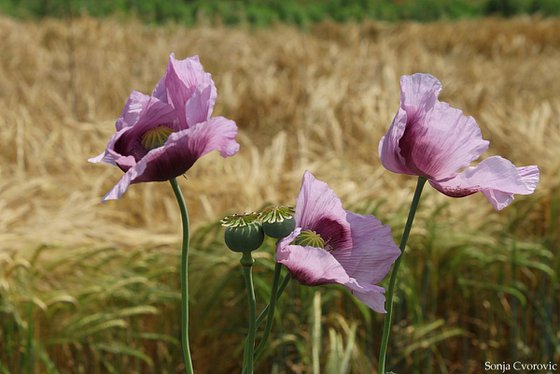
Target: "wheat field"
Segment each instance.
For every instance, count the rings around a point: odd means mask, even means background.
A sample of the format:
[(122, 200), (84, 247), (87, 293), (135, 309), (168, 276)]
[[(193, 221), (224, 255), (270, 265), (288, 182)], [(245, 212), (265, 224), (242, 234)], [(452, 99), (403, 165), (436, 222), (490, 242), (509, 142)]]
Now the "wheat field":
[[(305, 169), (329, 183), (348, 208), (375, 215), (393, 225), (395, 239), (399, 238), (416, 179), (386, 172), (377, 156), (377, 146), (398, 107), (400, 75), (427, 71), (443, 81), (442, 99), (474, 116), (491, 145), (484, 157), (499, 154), (519, 165), (538, 164), (542, 178), (535, 195), (519, 197), (504, 212), (495, 212), (481, 194), (454, 200), (429, 189), (424, 193), (405, 268), (392, 347), (401, 349), (391, 362), (403, 372), (480, 372), (485, 360), (503, 361), (515, 357), (537, 360), (560, 360), (559, 310), (560, 168), (560, 19), (525, 18), (428, 23), (364, 23), (343, 25), (325, 22), (304, 30), (280, 25), (267, 29), (202, 25), (189, 29), (176, 25), (148, 26), (132, 20), (80, 18), (62, 20), (20, 21), (0, 16), (0, 146), (0, 336), (0, 372), (102, 373), (107, 372), (152, 373), (177, 372), (181, 367), (177, 346), (178, 249), (180, 238), (180, 218), (170, 186), (166, 183), (134, 184), (120, 200), (101, 205), (100, 198), (122, 175), (117, 168), (87, 164), (87, 159), (102, 152), (127, 97), (132, 89), (149, 93), (163, 73), (170, 51), (180, 59), (197, 53), (218, 86), (216, 114), (235, 120), (239, 128), (240, 154), (226, 160), (213, 153), (198, 161), (181, 182), (194, 227), (192, 276), (193, 298), (193, 355), (200, 373), (233, 372), (239, 368), (245, 307), (236, 257), (223, 247), (216, 221), (229, 213), (254, 210), (266, 203), (293, 204)], [(290, 292), (297, 305), (281, 302), (278, 333), (258, 372), (309, 372), (317, 364), (327, 373), (339, 373), (338, 358), (351, 357), (350, 373), (374, 373), (381, 318), (347, 302), (353, 299), (339, 290), (319, 290), (294, 287)], [(296, 332), (297, 318), (323, 321), (322, 342), (313, 341), (313, 324)], [(270, 277), (271, 248), (260, 252), (262, 282)], [(316, 364), (309, 353), (318, 344), (324, 354)], [(212, 359), (219, 355), (227, 358), (218, 369)], [(225, 322), (222, 312), (236, 314)], [(220, 296), (214, 292), (228, 284)], [(266, 285), (259, 290), (264, 301)]]

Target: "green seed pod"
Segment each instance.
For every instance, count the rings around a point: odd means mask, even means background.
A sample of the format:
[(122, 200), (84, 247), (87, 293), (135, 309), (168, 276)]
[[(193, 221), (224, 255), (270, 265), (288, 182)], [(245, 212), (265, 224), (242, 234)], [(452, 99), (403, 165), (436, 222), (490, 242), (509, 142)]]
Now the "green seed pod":
[(264, 233), (261, 225), (256, 222), (249, 223), (242, 226), (232, 227), (227, 227), (225, 231), (224, 238), (226, 244), (233, 252), (244, 252), (256, 250), (261, 246), (264, 240)]
[(276, 239), (280, 239), (289, 235), (295, 228), (295, 224), (294, 211), (293, 207), (274, 207), (266, 208), (259, 213), (259, 217), (262, 222), (263, 229), (266, 235)]
[(262, 226), (264, 233), (270, 237), (277, 239), (283, 238), (289, 235), (295, 228), (295, 217), (286, 218), (282, 221), (272, 222), (263, 222)]

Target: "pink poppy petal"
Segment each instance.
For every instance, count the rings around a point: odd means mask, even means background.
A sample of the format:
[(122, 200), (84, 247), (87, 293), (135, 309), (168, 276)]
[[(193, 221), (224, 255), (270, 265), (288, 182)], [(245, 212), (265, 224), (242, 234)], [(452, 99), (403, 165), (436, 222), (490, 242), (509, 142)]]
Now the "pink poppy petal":
[[(228, 119), (223, 117), (212, 117), (207, 121), (196, 125), (189, 129), (190, 133), (189, 137), (186, 139), (189, 147), (192, 148), (199, 157), (204, 155), (211, 151), (215, 150), (219, 151), (222, 157), (229, 157), (235, 155), (239, 150), (239, 145), (236, 140), (237, 133), (238, 129), (234, 121)], [(171, 134), (170, 138), (173, 139), (175, 134)], [(179, 138), (178, 132), (176, 137)]]
[(292, 233), (291, 233), (287, 236), (279, 240), (277, 243), (276, 249), (278, 250), (282, 250), (292, 243), (297, 237), (301, 232), (303, 230), (299, 227), (296, 227)]
[(356, 283), (351, 283), (346, 285), (356, 297), (364, 303), (375, 311), (379, 313), (386, 313), (385, 306), (385, 298), (384, 294), (385, 290), (381, 287), (376, 285), (369, 285), (366, 287), (357, 286)]
[(113, 200), (118, 199), (125, 193), (131, 183), (141, 175), (144, 171), (146, 167), (146, 163), (138, 163), (132, 167), (123, 175), (119, 181), (103, 198), (102, 202), (105, 202), (109, 200)]
[(139, 132), (143, 132), (153, 127), (161, 125), (168, 125), (175, 128), (174, 123), (176, 120), (173, 109), (170, 105), (152, 96), (140, 114), (138, 120), (134, 126), (134, 131)]
[(390, 226), (381, 224), (379, 220), (373, 216), (366, 216), (357, 214), (347, 211), (347, 219), (351, 226), (353, 247), (348, 250), (335, 250), (332, 254), (341, 264), (346, 270), (350, 277), (354, 278), (362, 283), (371, 284), (377, 283), (383, 280), (389, 271), (391, 266), (401, 253), (400, 250), (393, 240)]
[(301, 188), (297, 199), (295, 217), (297, 226), (305, 230), (311, 230), (317, 232), (325, 240), (327, 245), (332, 247), (344, 249), (352, 247), (352, 241), (350, 229), (350, 225), (346, 219), (346, 212), (342, 207), (341, 201), (325, 182), (319, 181), (307, 170), (304, 174)]
[(380, 160), (385, 168), (396, 173), (416, 175), (416, 171), (407, 167), (405, 159), (401, 155), (399, 143), (405, 131), (407, 123), (407, 115), (403, 108), (399, 108), (387, 133), (381, 138), (378, 149)]
[(161, 101), (169, 103), (169, 101), (167, 95), (167, 90), (165, 82), (166, 82), (167, 74), (167, 70), (162, 77), (158, 82), (152, 92), (152, 96), (155, 97)]
[(342, 284), (347, 283), (350, 279), (344, 268), (341, 265), (329, 252), (324, 249), (306, 246), (292, 245), (288, 245), (276, 251), (276, 262), (280, 263), (287, 267), (293, 277), (302, 283), (308, 285), (316, 285), (337, 283)]
[(410, 123), (414, 122), (419, 118), (423, 117), (426, 113), (432, 109), (436, 102), (442, 87), (440, 82), (433, 76), (429, 74), (418, 73), (416, 74), (402, 76), (400, 80), (401, 94), (400, 106), (407, 114), (409, 124)]
[(428, 74), (403, 75), (400, 80), (401, 91), (400, 106), (386, 135), (382, 137), (378, 149), (380, 160), (385, 168), (396, 173), (416, 175), (421, 173), (411, 160), (407, 160), (405, 154), (403, 154), (401, 140), (406, 132), (410, 132), (409, 128), (417, 125), (417, 123), (423, 120), (428, 112), (432, 110), (436, 103), (438, 95), (441, 90), (441, 83), (434, 77)]
[(116, 122), (115, 126), (117, 131), (119, 131), (125, 127), (133, 126), (137, 123), (142, 112), (150, 100), (150, 96), (149, 96), (137, 91), (133, 91), (130, 95), (126, 103), (120, 116)]
[[(205, 72), (197, 55), (183, 60), (176, 60), (173, 53), (170, 57), (165, 77), (165, 87), (167, 95), (167, 99), (175, 108), (181, 124), (186, 127), (195, 125), (187, 122), (185, 110), (185, 105), (198, 87), (202, 91), (209, 87), (210, 89), (206, 104), (207, 112), (211, 113), (214, 106), (217, 95), (216, 88), (210, 74)], [(161, 91), (161, 88), (156, 87), (156, 90)]]
[[(108, 151), (105, 151), (94, 157), (89, 158), (88, 161), (88, 162), (93, 163), (98, 163), (104, 161), (105, 156), (107, 152)], [(107, 163), (114, 164), (114, 162), (113, 162), (109, 162)]]
[(132, 156), (119, 156), (115, 161), (115, 165), (125, 172), (129, 170), (132, 167), (136, 165), (136, 161), (134, 157)]
[(153, 181), (162, 181), (170, 179), (180, 174), (166, 178), (162, 173), (166, 172), (166, 170), (158, 170), (158, 167), (162, 166), (164, 159), (164, 155), (166, 151), (165, 147), (159, 147), (148, 152), (137, 164), (132, 156), (123, 157), (117, 161), (117, 165), (121, 162), (121, 168), (126, 171), (119, 181), (105, 196), (102, 201), (118, 199), (123, 195), (131, 184)]
[(493, 156), (484, 160), (476, 166), (467, 168), (465, 171), (451, 179), (440, 181), (430, 180), (430, 184), (439, 191), (451, 197), (463, 197), (478, 192), (482, 192), (496, 210), (500, 210), (509, 205), (514, 198), (514, 194), (521, 194), (525, 195), (533, 193), (539, 181), (540, 175), (538, 166), (517, 167), (508, 160), (498, 156)]
[(95, 163), (103, 162), (107, 163), (111, 165), (117, 166), (117, 160), (124, 157), (113, 149), (115, 144), (123, 134), (132, 130), (132, 126), (128, 126), (122, 128), (122, 129), (113, 134), (108, 143), (104, 152), (95, 157), (88, 159), (88, 162)]
[(462, 111), (451, 107), (447, 103), (436, 102), (432, 110), (425, 115), (423, 119), (413, 123), (409, 123), (400, 141), (401, 154), (409, 167), (417, 171), (417, 175), (423, 175), (435, 179), (452, 178), (458, 170), (467, 166), (476, 159), (488, 148), (489, 142), (483, 139), (479, 128), (475, 121), (472, 117), (464, 115)]
[[(197, 85), (197, 80), (195, 76), (197, 73), (204, 74), (204, 71), (197, 55), (193, 56), (184, 60), (179, 60), (175, 59), (174, 53), (171, 53), (169, 57), (165, 73), (156, 85), (151, 95), (162, 101), (170, 103), (168, 95), (168, 89), (167, 84), (171, 80), (179, 80), (183, 79), (182, 83), (187, 86), (182, 88), (189, 88), (193, 90)], [(190, 95), (191, 93), (187, 91), (185, 97), (184, 104)]]
[(351, 289), (352, 293), (365, 304), (378, 313), (386, 313), (385, 306), (385, 288), (373, 285), (364, 291), (357, 291)]
[(187, 102), (185, 106), (185, 114), (187, 123), (189, 127), (193, 126), (199, 123), (207, 120), (210, 116), (212, 109), (209, 105), (210, 105), (210, 99), (212, 92), (212, 86), (207, 86), (202, 90), (196, 89), (191, 97)]
[(234, 122), (222, 117), (216, 117), (185, 130), (173, 133), (169, 137), (164, 146), (150, 151), (138, 162), (147, 164), (144, 172), (133, 183), (152, 181), (165, 181), (183, 174), (201, 157), (211, 151), (218, 150), (223, 157), (233, 156), (239, 149), (239, 145), (236, 141), (237, 128)]

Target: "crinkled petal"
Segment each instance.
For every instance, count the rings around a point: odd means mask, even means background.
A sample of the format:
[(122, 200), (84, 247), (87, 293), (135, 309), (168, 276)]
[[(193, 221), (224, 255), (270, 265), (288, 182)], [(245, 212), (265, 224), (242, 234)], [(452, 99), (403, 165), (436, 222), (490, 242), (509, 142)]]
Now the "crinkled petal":
[(307, 230), (311, 230), (317, 232), (326, 242), (327, 246), (341, 250), (352, 247), (352, 242), (350, 225), (346, 219), (346, 211), (342, 208), (342, 204), (340, 200), (325, 182), (319, 181), (307, 170), (303, 177), (302, 185), (297, 199), (295, 217), (297, 226)]
[(212, 94), (212, 86), (207, 86), (202, 90), (196, 89), (190, 99), (186, 102), (185, 110), (186, 120), (189, 126), (193, 126), (199, 123), (207, 120), (210, 116), (212, 108), (209, 107), (211, 94)]
[(146, 162), (142, 163), (138, 163), (132, 167), (129, 168), (127, 172), (123, 175), (119, 181), (104, 197), (102, 201), (105, 202), (109, 200), (113, 200), (118, 199), (125, 193), (129, 186), (137, 177), (143, 173), (146, 167)]
[[(98, 163), (104, 161), (107, 151), (105, 151), (94, 157), (89, 158), (88, 161), (88, 162), (93, 163)], [(111, 163), (108, 159), (106, 162), (114, 165), (114, 161), (112, 162)]]
[(463, 197), (478, 192), (482, 192), (496, 210), (500, 210), (509, 205), (514, 198), (514, 194), (521, 194), (525, 195), (533, 193), (539, 181), (540, 175), (538, 166), (517, 167), (508, 160), (498, 156), (494, 156), (486, 159), (476, 166), (468, 168), (463, 172), (450, 179), (441, 181), (430, 180), (430, 184), (439, 191), (451, 197)]
[(316, 285), (337, 283), (342, 284), (347, 283), (350, 279), (342, 265), (325, 249), (307, 246), (292, 245), (288, 245), (283, 248), (279, 249), (276, 254), (276, 262), (280, 263), (287, 267), (293, 277), (302, 283), (308, 285)]
[(436, 102), (442, 87), (440, 82), (433, 76), (429, 74), (418, 73), (411, 75), (403, 75), (400, 80), (401, 92), (400, 107), (406, 112), (409, 123), (414, 122), (418, 119), (423, 117), (426, 113), (432, 109)]
[(152, 96), (155, 97), (161, 101), (168, 103), (171, 103), (168, 99), (167, 94), (166, 84), (167, 70), (162, 77), (156, 85), (153, 91), (152, 92)]
[(132, 127), (128, 126), (122, 128), (113, 134), (106, 147), (106, 150), (97, 156), (92, 158), (88, 159), (88, 162), (95, 163), (103, 162), (107, 163), (111, 165), (118, 166), (117, 161), (125, 156), (123, 156), (114, 150), (114, 146), (121, 136), (132, 129)]
[(353, 282), (346, 285), (356, 297), (375, 311), (379, 313), (386, 313), (385, 306), (385, 298), (384, 294), (385, 290), (381, 287), (376, 285), (368, 285), (364, 287)]
[(125, 127), (134, 126), (138, 121), (143, 111), (146, 106), (150, 101), (150, 96), (149, 96), (137, 91), (133, 91), (129, 96), (121, 114), (121, 115), (116, 122), (115, 126), (117, 131), (119, 131)]
[(401, 140), (408, 128), (423, 120), (427, 113), (432, 110), (436, 103), (438, 95), (441, 90), (441, 83), (434, 77), (428, 74), (403, 75), (400, 80), (401, 91), (400, 106), (386, 135), (382, 137), (378, 149), (380, 160), (385, 168), (396, 173), (416, 175), (420, 173), (413, 163), (407, 162), (401, 151)]
[(417, 171), (408, 167), (405, 160), (401, 155), (401, 152), (399, 142), (403, 135), (407, 124), (407, 115), (403, 108), (399, 108), (387, 133), (381, 138), (378, 149), (380, 160), (385, 168), (396, 173), (405, 174), (416, 175)]
[(177, 141), (178, 146), (182, 147), (179, 140), (182, 136), (178, 134), (185, 133), (189, 135), (186, 141), (188, 147), (192, 149), (197, 156), (199, 158), (211, 151), (217, 150), (222, 157), (229, 157), (235, 155), (239, 150), (239, 145), (236, 140), (237, 133), (238, 129), (234, 121), (228, 119), (223, 117), (211, 117), (207, 122), (200, 123), (189, 129), (170, 136), (171, 141)]
[(390, 226), (381, 224), (379, 220), (373, 216), (366, 216), (357, 214), (347, 211), (347, 219), (351, 226), (353, 247), (347, 250), (337, 250), (333, 252), (333, 256), (337, 259), (346, 270), (350, 277), (354, 278), (361, 283), (372, 284), (382, 281), (390, 270), (391, 266), (401, 253), (400, 250), (393, 240)]
[[(155, 96), (162, 98), (174, 106), (177, 112), (182, 128), (193, 126), (197, 123), (189, 123), (185, 109), (187, 103), (197, 89), (201, 92), (206, 92), (207, 88), (209, 92), (203, 96), (207, 100), (196, 105), (198, 107), (205, 106), (203, 112), (206, 113), (206, 119), (210, 116), (216, 100), (217, 94), (216, 88), (210, 74), (205, 72), (197, 55), (183, 60), (176, 60), (173, 53), (170, 56), (168, 66), (164, 78), (164, 84), (160, 81), (153, 92)], [(198, 118), (198, 114), (194, 116)]]
[(428, 74), (415, 74), (410, 76), (402, 76), (401, 81), (401, 105), (387, 134), (381, 139), (379, 147), (379, 155), (384, 167), (396, 173), (420, 175), (439, 180), (455, 176), (459, 170), (467, 166), (481, 155), (488, 148), (488, 141), (483, 140), (478, 126), (473, 118), (465, 115), (458, 109), (453, 108), (437, 99), (441, 88), (441, 83), (434, 77)]
[(482, 139), (480, 129), (474, 119), (469, 116), (465, 116), (461, 110), (450, 107), (447, 103), (437, 102), (432, 109), (423, 119), (413, 123), (409, 122), (399, 144), (401, 153), (408, 167), (416, 170), (418, 175), (427, 176), (434, 179), (441, 179), (450, 178), (456, 175), (457, 171), (467, 166), (481, 155), (488, 147), (489, 142)]

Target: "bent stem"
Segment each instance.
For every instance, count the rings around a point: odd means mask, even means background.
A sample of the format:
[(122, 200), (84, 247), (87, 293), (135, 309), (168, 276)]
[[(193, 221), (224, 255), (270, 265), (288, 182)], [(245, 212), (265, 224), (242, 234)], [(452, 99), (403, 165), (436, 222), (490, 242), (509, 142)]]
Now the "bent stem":
[(267, 320), (265, 326), (264, 332), (261, 340), (255, 351), (255, 360), (257, 360), (260, 356), (264, 350), (268, 338), (270, 334), (272, 325), (275, 308), (275, 306), (277, 299), (278, 289), (280, 281), (280, 277), (282, 268), (282, 264), (276, 263), (274, 271), (273, 282), (271, 293), (270, 301), (268, 305), (268, 311)]
[(181, 269), (180, 273), (181, 281), (181, 332), (182, 350), (186, 373), (191, 374), (194, 372), (190, 350), (189, 341), (189, 305), (188, 282), (188, 263), (189, 241), (189, 221), (187, 207), (182, 193), (175, 178), (172, 178), (170, 182), (176, 197), (180, 210), (182, 220), (183, 232), (183, 236), (181, 258)]
[(245, 251), (243, 254), (240, 262), (243, 268), (243, 273), (245, 280), (245, 284), (247, 292), (249, 309), (249, 327), (247, 339), (245, 345), (243, 367), (242, 372), (248, 374), (253, 374), (254, 349), (256, 333), (256, 304), (254, 288), (252, 277), (252, 266), (254, 262), (250, 251)]
[[(287, 273), (284, 278), (278, 289), (278, 290), (276, 294), (276, 300), (280, 297), (287, 286), (291, 278), (291, 277), (290, 273)], [(264, 318), (268, 315), (268, 311), (270, 310), (270, 304), (268, 304), (261, 312), (257, 318), (256, 322), (257, 326), (261, 323)]]
[[(275, 294), (274, 301), (271, 300), (269, 304), (264, 308), (256, 319), (256, 328), (258, 327), (264, 318), (268, 316), (271, 309), (271, 305), (275, 304), (275, 303), (280, 297), (287, 286), (291, 278), (290, 273), (287, 273), (282, 281)], [(259, 345), (254, 355), (255, 359), (258, 359), (264, 350), (264, 346), (262, 347), (260, 346), (265, 344), (263, 339)], [(245, 349), (243, 360), (243, 365), (245, 368), (247, 359), (246, 355), (247, 349)], [(246, 338), (244, 345), (246, 348), (248, 343), (248, 339)], [(246, 369), (242, 370), (242, 374), (246, 374)], [(274, 310), (274, 306), (272, 306), (272, 311)], [(276, 267), (275, 269), (275, 277), (276, 275)]]
[(386, 299), (387, 311), (384, 321), (382, 337), (380, 349), (378, 374), (386, 374), (386, 357), (390, 332), (393, 307), (393, 298), (397, 275), (406, 246), (420, 198), (423, 188), (427, 179), (420, 176), (417, 183), (416, 188), (407, 219), (399, 247), (401, 252), (393, 267)]

